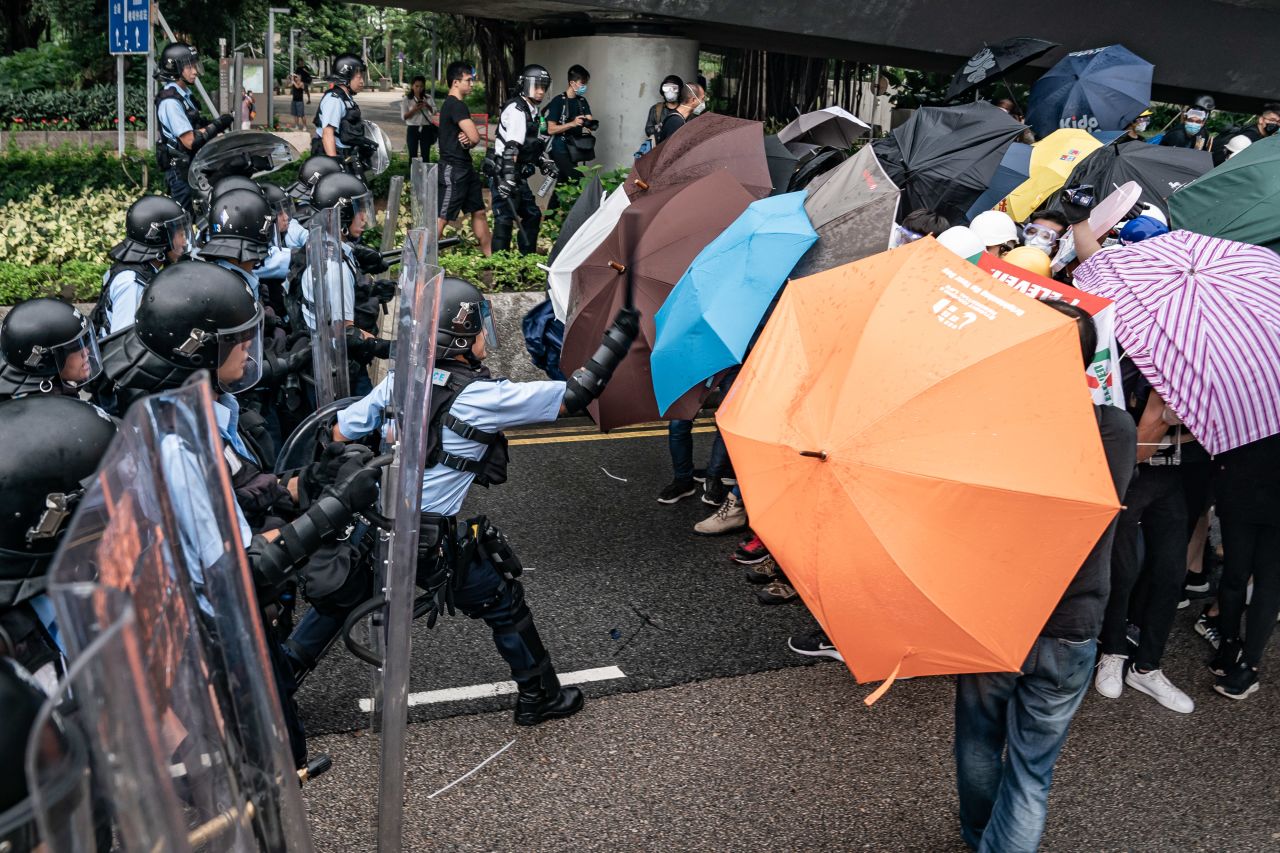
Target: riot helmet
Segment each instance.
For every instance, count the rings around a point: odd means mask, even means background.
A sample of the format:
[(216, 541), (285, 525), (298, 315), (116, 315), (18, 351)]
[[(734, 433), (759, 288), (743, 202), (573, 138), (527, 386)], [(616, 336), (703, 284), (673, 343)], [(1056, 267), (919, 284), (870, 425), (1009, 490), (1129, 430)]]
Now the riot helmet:
[(231, 175), (218, 179), (212, 186), (209, 200), (214, 201), (226, 193), (236, 189), (247, 189), (255, 192), (262, 193), (261, 187), (250, 178), (240, 175)]
[(273, 216), (277, 216), (282, 213), (292, 217), (295, 211), (294, 200), (281, 187), (268, 183), (260, 183), (258, 186), (264, 197)]
[(110, 259), (123, 263), (166, 262), (188, 254), (192, 241), (191, 221), (185, 210), (170, 198), (159, 195), (146, 195), (134, 202), (126, 214), (126, 237), (108, 252)]
[[(373, 222), (374, 212), (374, 202), (373, 195), (359, 178), (346, 173), (324, 175), (317, 183), (311, 197), (311, 206), (313, 210), (338, 209), (340, 217), (341, 225), (344, 232), (354, 230), (356, 236)], [(356, 219), (362, 217), (362, 221), (356, 227)]]
[[(525, 66), (521, 71), (517, 79), (518, 90), (522, 96), (531, 101), (541, 102), (546, 92), (550, 90), (552, 79), (550, 73), (544, 66), (537, 64), (531, 64)], [(544, 94), (540, 96), (535, 95), (535, 90), (541, 86)]]
[(198, 66), (199, 62), (197, 49), (185, 42), (175, 42), (167, 45), (162, 51), (157, 60), (154, 76), (161, 80), (168, 82), (173, 82), (181, 79), (184, 69), (191, 66)]
[(41, 593), (44, 588), (44, 575), (81, 497), (118, 430), (115, 422), (98, 408), (84, 401), (59, 395), (32, 395), (0, 402), (0, 529), (0, 607), (9, 607)]
[(58, 299), (43, 297), (25, 301), (14, 307), (0, 324), (0, 395), (11, 396), (41, 392), (47, 393), (59, 388), (74, 391), (85, 386), (101, 373), (102, 365), (94, 329), (86, 317), (73, 306)]
[(233, 261), (259, 261), (266, 257), (275, 225), (275, 219), (261, 190), (255, 184), (253, 189), (233, 189), (213, 199), (209, 212), (207, 229), (200, 250), (201, 258), (223, 259)]
[(211, 371), (220, 390), (236, 394), (253, 386), (261, 376), (263, 309), (245, 279), (237, 273), (215, 264), (187, 261), (165, 269), (146, 288), (136, 314), (134, 325), (104, 341), (104, 367), (106, 374), (123, 388), (150, 392), (177, 387), (193, 373), (203, 368)]
[(343, 169), (337, 160), (326, 155), (313, 155), (303, 162), (299, 170), (297, 180), (288, 189), (289, 195), (297, 202), (309, 204), (316, 185), (321, 178), (327, 175), (342, 173)]
[(470, 361), (472, 344), (478, 335), (484, 334), (487, 351), (493, 352), (497, 346), (497, 336), (490, 304), (477, 287), (467, 280), (456, 277), (445, 277), (442, 281), (440, 294), (436, 354), (436, 358), (448, 358), (461, 354), (467, 355)]
[(339, 83), (350, 86), (354, 78), (366, 70), (366, 66), (359, 56), (349, 53), (338, 55), (333, 61), (331, 73), (328, 78), (332, 82)]

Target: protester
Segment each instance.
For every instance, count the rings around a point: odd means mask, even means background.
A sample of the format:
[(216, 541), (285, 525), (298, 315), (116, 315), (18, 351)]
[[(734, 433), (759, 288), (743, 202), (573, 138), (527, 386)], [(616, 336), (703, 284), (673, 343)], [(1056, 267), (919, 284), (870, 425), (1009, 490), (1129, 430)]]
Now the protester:
[[(960, 674), (956, 680), (955, 751), (962, 837), (968, 846), (982, 853), (1028, 853), (1037, 849), (1044, 829), (1053, 770), (1073, 717), (1087, 691), (1111, 576), (1110, 565), (1117, 523), (1114, 519), (1085, 559), (1041, 631), (1019, 673)], [(1093, 407), (1117, 497), (1129, 492), (1135, 461), (1135, 426), (1118, 408), (1106, 405)], [(1084, 365), (1089, 366), (1097, 349), (1097, 331), (1085, 310), (1059, 301), (1047, 304), (1076, 321)]]
[(702, 113), (706, 108), (706, 95), (702, 87), (696, 84), (686, 83), (683, 89), (683, 93), (680, 102), (674, 111), (669, 113), (662, 122), (657, 134), (658, 143), (664, 141), (686, 124), (689, 119)]
[(978, 214), (969, 225), (970, 229), (984, 245), (988, 253), (1000, 257), (1019, 244), (1018, 230), (1012, 218), (1002, 211), (990, 210)]
[(439, 129), (438, 224), (440, 232), (461, 213), (470, 215), (472, 228), (484, 256), (492, 253), (491, 236), (484, 204), (481, 180), (471, 157), (471, 150), (482, 141), (465, 101), (472, 89), (475, 71), (467, 62), (455, 61), (446, 68), (446, 77), (450, 90), (439, 112)]
[(437, 130), (432, 121), (437, 109), (433, 98), (426, 90), (425, 76), (418, 75), (413, 78), (409, 89), (400, 101), (400, 114), (406, 125), (407, 141), (407, 152), (410, 159), (418, 158), (425, 162), (430, 160), (430, 150), (437, 138)]
[(1021, 228), (1022, 244), (1042, 251), (1051, 258), (1056, 251), (1060, 240), (1070, 226), (1065, 217), (1056, 211), (1042, 209), (1032, 214)]
[(1013, 98), (1004, 96), (998, 96), (991, 99), (990, 103), (1004, 111), (1017, 121), (1024, 121), (1024, 116), (1022, 110)]
[(669, 75), (662, 80), (659, 88), (663, 100), (652, 105), (647, 114), (645, 126), (646, 138), (636, 155), (638, 157), (659, 143), (659, 132), (665, 120), (675, 112), (685, 85), (683, 79), (676, 75)]
[[(1276, 134), (1280, 129), (1280, 102), (1270, 102), (1263, 105), (1255, 124), (1232, 134), (1221, 135), (1214, 140), (1214, 151), (1215, 165), (1221, 163), (1247, 146), (1243, 143), (1236, 143), (1238, 139), (1247, 140), (1251, 144)], [(1235, 142), (1235, 148), (1230, 147)]]
[(1212, 96), (1202, 95), (1196, 98), (1194, 102), (1183, 110), (1172, 127), (1165, 131), (1160, 141), (1160, 146), (1208, 150), (1210, 146), (1210, 135), (1206, 125), (1216, 106)]
[(588, 71), (580, 65), (572, 65), (568, 72), (568, 85), (565, 91), (551, 100), (543, 110), (547, 123), (547, 133), (551, 138), (550, 153), (559, 171), (559, 181), (563, 183), (577, 183), (582, 174), (576, 170), (576, 164), (594, 159), (594, 138), (591, 125), (595, 123), (586, 96), (590, 78)]
[(1149, 108), (1144, 111), (1127, 126), (1122, 134), (1111, 144), (1120, 145), (1135, 142), (1146, 142), (1144, 134), (1149, 126), (1152, 112)]
[(295, 131), (305, 131), (306, 126), (304, 98), (306, 105), (310, 103), (310, 92), (300, 73), (296, 71), (289, 76), (291, 98), (290, 109), (292, 121)]

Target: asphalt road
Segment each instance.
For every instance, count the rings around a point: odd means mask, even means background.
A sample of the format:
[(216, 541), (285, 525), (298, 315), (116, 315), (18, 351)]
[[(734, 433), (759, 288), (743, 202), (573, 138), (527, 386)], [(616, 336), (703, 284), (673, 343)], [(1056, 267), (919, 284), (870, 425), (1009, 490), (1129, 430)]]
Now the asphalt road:
[[(511, 696), (431, 703), (411, 708), (406, 850), (802, 850), (959, 851), (952, 753), (953, 689), (950, 677), (897, 683), (872, 709), (861, 703), (874, 685), (858, 685), (838, 662), (810, 662), (787, 651), (786, 637), (812, 624), (802, 606), (761, 607), (727, 555), (737, 537), (703, 540), (690, 532), (707, 508), (690, 500), (670, 508), (653, 500), (670, 475), (664, 430), (649, 428), (607, 437), (571, 424), (517, 437), (509, 483), (493, 490), (474, 489), (466, 511), (487, 514), (507, 532), (525, 562), (527, 598), (560, 672), (616, 667), (626, 676), (587, 684), (588, 705), (578, 716), (528, 730), (510, 723)], [(1180, 613), (1165, 659), (1166, 672), (1198, 702), (1193, 715), (1176, 715), (1131, 690), (1114, 702), (1089, 692), (1058, 765), (1043, 849), (1051, 851), (1280, 851), (1280, 691), (1265, 671), (1262, 691), (1236, 704), (1214, 695), (1204, 661), (1209, 647), (1192, 632), (1195, 607)], [(369, 695), (370, 671), (339, 648), (319, 667), (299, 696), (314, 751), (331, 753), (336, 768), (305, 788), (319, 850), (373, 850), (377, 749), (357, 703)], [(412, 691), (434, 691), (507, 680), (484, 624), (459, 616), (415, 633)], [(431, 797), (509, 743), (510, 747), (469, 778)], [(709, 435), (697, 435), (697, 459), (705, 458)]]

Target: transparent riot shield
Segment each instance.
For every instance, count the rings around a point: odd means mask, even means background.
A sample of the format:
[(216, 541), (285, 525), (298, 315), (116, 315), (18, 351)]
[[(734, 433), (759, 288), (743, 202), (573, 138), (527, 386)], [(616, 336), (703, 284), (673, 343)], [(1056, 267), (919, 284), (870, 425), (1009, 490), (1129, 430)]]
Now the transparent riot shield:
[(386, 568), (382, 584), (388, 604), (383, 621), (380, 709), (381, 749), (380, 755), (378, 849), (384, 851), (400, 850), (403, 818), (405, 750), (412, 627), (419, 527), (430, 401), (442, 270), (425, 260), (432, 254), (437, 235), (434, 226), (407, 233), (400, 284), (396, 363), (392, 383), (392, 414), (387, 438), (394, 443), (394, 461), (384, 482), (383, 511), (392, 521), (392, 534), (383, 540), (380, 563)]
[(396, 244), (395, 240), (398, 223), (400, 206), (405, 180), (403, 175), (395, 175), (390, 180), (387, 201), (380, 246), (380, 251), (385, 254), (393, 250)]
[(340, 215), (336, 209), (315, 211), (308, 224), (307, 269), (303, 283), (304, 315), (310, 311), (312, 331), (312, 371), (317, 406), (323, 406), (336, 400), (350, 396), (350, 378), (348, 368), (346, 337), (346, 319), (353, 315), (354, 305), (347, 303), (355, 298), (345, 285)]
[[(430, 229), (433, 235), (438, 233), (438, 208), (437, 199), (438, 187), (437, 164), (428, 163), (415, 159), (410, 164), (410, 206), (413, 229)], [(432, 265), (437, 264), (437, 239), (433, 238), (430, 242), (429, 249), (425, 262)]]
[[(247, 529), (235, 505), (214, 415), (211, 385), (203, 373), (183, 388), (146, 397), (134, 405), (86, 495), (50, 572), (48, 590), (72, 667), (69, 690), (75, 701), (75, 717), (89, 744), (95, 795), (121, 839), (131, 832), (140, 841), (123, 845), (129, 850), (248, 849), (309, 851), (311, 844), (286, 726), (243, 544)], [(56, 772), (33, 756), (33, 783), (43, 791)], [(50, 805), (43, 818), (52, 828), (63, 823)], [(78, 829), (61, 849), (77, 850)]]
[(219, 136), (203, 145), (191, 161), (188, 177), (198, 209), (205, 210), (212, 187), (219, 179), (232, 175), (255, 177), (274, 171), (299, 158), (300, 152), (281, 137), (265, 131), (236, 131)]
[(392, 148), (388, 135), (375, 123), (367, 119), (363, 121), (366, 140), (369, 144), (365, 152), (362, 152), (364, 170), (376, 176), (382, 174), (389, 167)]

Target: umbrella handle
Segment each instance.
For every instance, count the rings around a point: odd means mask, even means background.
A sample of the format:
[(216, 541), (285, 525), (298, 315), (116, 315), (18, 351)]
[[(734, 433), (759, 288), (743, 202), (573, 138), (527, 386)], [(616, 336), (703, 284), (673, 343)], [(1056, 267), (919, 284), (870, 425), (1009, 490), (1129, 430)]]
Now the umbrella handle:
[(609, 267), (613, 269), (619, 274), (624, 274), (627, 269), (626, 265), (611, 260), (608, 264)]
[(641, 190), (648, 190), (650, 186), (647, 182), (637, 177), (634, 181), (635, 185)]
[(828, 457), (826, 450), (820, 450), (818, 451), (799, 451), (800, 455), (805, 457), (816, 458), (822, 461), (826, 461)]

